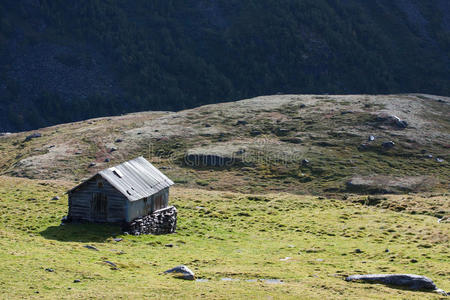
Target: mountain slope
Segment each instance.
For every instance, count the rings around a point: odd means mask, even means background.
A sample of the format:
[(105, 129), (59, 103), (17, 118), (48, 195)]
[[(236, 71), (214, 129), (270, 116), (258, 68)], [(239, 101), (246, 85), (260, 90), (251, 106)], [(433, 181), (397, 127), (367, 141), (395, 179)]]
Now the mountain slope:
[(0, 174), (42, 179), (62, 179), (79, 181), (99, 170), (137, 156), (142, 155), (161, 168), (180, 185), (252, 193), (273, 191), (326, 194), (348, 192), (377, 193), (398, 193), (439, 190), (448, 191), (450, 174), (449, 162), (450, 112), (450, 98), (427, 95), (398, 95), (376, 96), (361, 95), (345, 96), (280, 95), (261, 97), (230, 103), (215, 104), (178, 112), (145, 112), (60, 125), (39, 130), (41, 137), (27, 139), (31, 132), (19, 133), (0, 137)]
[(446, 0), (384, 0), (368, 1), (346, 0), (305, 0), (283, 1), (255, 0), (200, 0), (188, 2), (170, 0), (158, 1), (100, 1), (96, 0), (64, 1), (27, 0), (23, 1), (4, 0), (0, 4), (0, 92), (0, 131), (30, 129), (58, 123), (142, 110), (178, 110), (200, 105), (252, 97), (258, 95), (281, 93), (376, 93), (421, 92), (449, 95), (450, 9)]

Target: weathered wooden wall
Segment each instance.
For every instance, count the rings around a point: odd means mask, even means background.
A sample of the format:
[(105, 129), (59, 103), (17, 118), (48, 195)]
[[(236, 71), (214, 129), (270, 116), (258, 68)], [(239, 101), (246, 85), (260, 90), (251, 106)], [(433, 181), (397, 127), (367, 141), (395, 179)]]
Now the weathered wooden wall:
[[(69, 218), (76, 221), (82, 220), (92, 222), (108, 222), (117, 223), (126, 221), (126, 210), (128, 199), (118, 191), (100, 176), (96, 176), (84, 184), (74, 191), (69, 193)], [(106, 220), (102, 220), (96, 219), (92, 213), (91, 206), (92, 197), (94, 193), (104, 193), (107, 198), (107, 216)], [(102, 185), (98, 186), (100, 182)]]
[(129, 202), (128, 207), (127, 222), (131, 222), (137, 218), (148, 215), (155, 211), (155, 199), (161, 195), (163, 202), (162, 208), (168, 207), (169, 193), (169, 188), (166, 188), (155, 194), (147, 198), (135, 201)]

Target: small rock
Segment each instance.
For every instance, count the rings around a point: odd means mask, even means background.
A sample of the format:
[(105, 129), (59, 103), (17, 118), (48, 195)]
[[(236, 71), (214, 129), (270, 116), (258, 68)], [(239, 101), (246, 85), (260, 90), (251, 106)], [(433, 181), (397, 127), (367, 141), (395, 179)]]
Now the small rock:
[(109, 152), (111, 153), (117, 151), (117, 148), (115, 147), (111, 147), (113, 148), (110, 148)]
[(174, 277), (187, 280), (195, 280), (195, 277), (194, 272), (191, 271), (188, 267), (184, 265), (181, 265), (174, 268), (168, 270), (163, 273), (166, 274), (172, 274), (175, 276)]
[(211, 125), (207, 123), (206, 123), (203, 125), (207, 128), (211, 127)]
[(364, 143), (362, 145), (361, 143), (358, 147), (358, 150), (361, 151), (367, 150), (368, 149), (368, 145)]
[(86, 246), (82, 246), (84, 247), (91, 250), (98, 251), (99, 251), (96, 247), (89, 245), (84, 245)]
[(247, 121), (243, 120), (238, 120), (236, 124), (237, 125), (246, 125), (249, 123)]
[(55, 146), (56, 145), (51, 145), (47, 148), (51, 149), (49, 148), (54, 148)]
[(368, 141), (370, 142), (375, 140), (375, 136), (371, 135), (368, 137)]
[(355, 249), (355, 251), (353, 252), (358, 253), (362, 253), (364, 252), (360, 249)]
[(384, 142), (382, 145), (383, 148), (386, 149), (390, 149), (394, 147), (395, 145), (396, 144), (392, 141), (386, 141), (388, 142)]
[(170, 247), (171, 248), (175, 246), (172, 244), (166, 244), (165, 247)]
[(111, 266), (113, 270), (114, 269), (117, 269), (117, 265), (114, 263), (110, 261), (105, 260), (104, 263), (105, 263)]
[(45, 271), (50, 272), (54, 272), (54, 269), (50, 268), (46, 268)]
[(72, 282), (77, 283), (82, 282), (78, 279), (76, 279)]
[(89, 164), (89, 168), (96, 166), (96, 163), (92, 162)]
[(443, 163), (444, 161), (444, 159), (438, 157), (437, 159), (436, 157), (436, 161), (440, 163)]
[(123, 240), (122, 238), (114, 238), (115, 243), (116, 242), (119, 242)]
[(293, 259), (290, 257), (287, 257), (280, 259), (280, 261), (287, 261)]
[(60, 197), (59, 196), (55, 196), (51, 199), (54, 200), (60, 200)]
[(288, 143), (296, 144), (300, 144), (302, 143), (302, 139), (297, 137), (293, 137), (291, 138), (281, 138), (280, 141)]
[(419, 261), (415, 259), (411, 259), (410, 262), (412, 263), (416, 263)]
[(285, 136), (289, 134), (290, 130), (288, 129), (282, 128), (278, 128), (277, 130), (276, 128), (275, 134), (278, 136)]
[(110, 162), (110, 158), (105, 158), (104, 162), (108, 162), (106, 163)]
[(123, 142), (123, 140), (119, 138), (119, 139), (114, 140), (116, 141), (114, 142), (119, 143)]
[(34, 134), (28, 135), (25, 139), (25, 141), (29, 141), (35, 138), (39, 138), (43, 136), (42, 135), (41, 133), (32, 133)]
[(429, 154), (425, 156), (426, 158), (431, 159), (433, 158), (433, 155), (431, 154)]
[(302, 163), (303, 166), (306, 166), (310, 164), (310, 161), (307, 159), (303, 159), (301, 163)]
[(306, 106), (305, 104), (302, 104), (298, 107), (303, 108), (307, 107)]
[(81, 151), (77, 151), (76, 150), (75, 155), (81, 155), (83, 153)]
[(341, 111), (341, 115), (350, 114), (354, 113), (352, 112), (354, 111), (348, 110), (346, 111)]
[(389, 249), (385, 249), (385, 252), (388, 253), (391, 251)]
[(262, 132), (258, 130), (252, 130), (250, 133), (251, 136), (257, 136), (262, 134)]

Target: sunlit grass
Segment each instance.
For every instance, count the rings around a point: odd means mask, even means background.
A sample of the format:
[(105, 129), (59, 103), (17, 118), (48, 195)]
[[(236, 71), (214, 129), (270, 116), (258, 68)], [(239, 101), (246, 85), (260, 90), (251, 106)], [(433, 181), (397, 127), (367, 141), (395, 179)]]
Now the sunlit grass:
[[(344, 282), (342, 276), (359, 273), (412, 273), (429, 276), (444, 290), (450, 290), (449, 224), (437, 223), (434, 217), (401, 213), (339, 200), (320, 200), (316, 197), (284, 194), (255, 195), (176, 188), (171, 191), (171, 203), (177, 206), (179, 214), (177, 234), (162, 236), (136, 236), (122, 235), (118, 226), (90, 225), (71, 225), (59, 226), (61, 217), (66, 214), (67, 204), (64, 192), (71, 183), (34, 181), (0, 176), (0, 290), (4, 299), (25, 298), (142, 298), (146, 297), (169, 298), (265, 298), (271, 296), (277, 299), (296, 298), (336, 298), (349, 299), (380, 298), (434, 298), (434, 294), (403, 291), (380, 286)], [(209, 279), (209, 282), (187, 282), (160, 275), (164, 270), (185, 263), (201, 278)], [(268, 279), (283, 279), (283, 284), (244, 281), (248, 279)], [(94, 245), (99, 251), (88, 250), (84, 245)], [(106, 260), (116, 264), (119, 270), (113, 270)], [(239, 281), (220, 281), (225, 277)], [(61, 200), (51, 200), (56, 195), (60, 195)], [(119, 242), (114, 242), (115, 237), (124, 238)], [(355, 253), (355, 249), (360, 249), (363, 253)]]

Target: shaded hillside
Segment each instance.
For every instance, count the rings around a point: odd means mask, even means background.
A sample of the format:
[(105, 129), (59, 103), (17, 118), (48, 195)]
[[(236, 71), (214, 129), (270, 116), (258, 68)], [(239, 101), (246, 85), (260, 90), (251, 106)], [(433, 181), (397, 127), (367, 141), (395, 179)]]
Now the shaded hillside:
[(450, 124), (450, 99), (431, 95), (343, 96), (279, 95), (251, 99), (230, 103), (214, 104), (177, 112), (145, 112), (60, 125), (39, 130), (36, 138), (27, 132), (0, 137), (0, 174), (42, 179), (63, 179), (79, 181), (102, 169), (142, 155), (159, 167), (179, 185), (242, 192), (280, 192), (330, 194), (343, 193), (401, 193), (431, 191), (448, 191), (450, 182), (449, 152)]
[(22, 1), (4, 0), (0, 4), (0, 131), (30, 129), (58, 123), (142, 110), (178, 110), (205, 104), (241, 99), (258, 95), (282, 93), (377, 93), (420, 92), (449, 95), (450, 66), (450, 9), (447, 0), (379, 0), (373, 1), (305, 0), (283, 1), (255, 0), (138, 1), (100, 0), (65, 1), (27, 0)]

